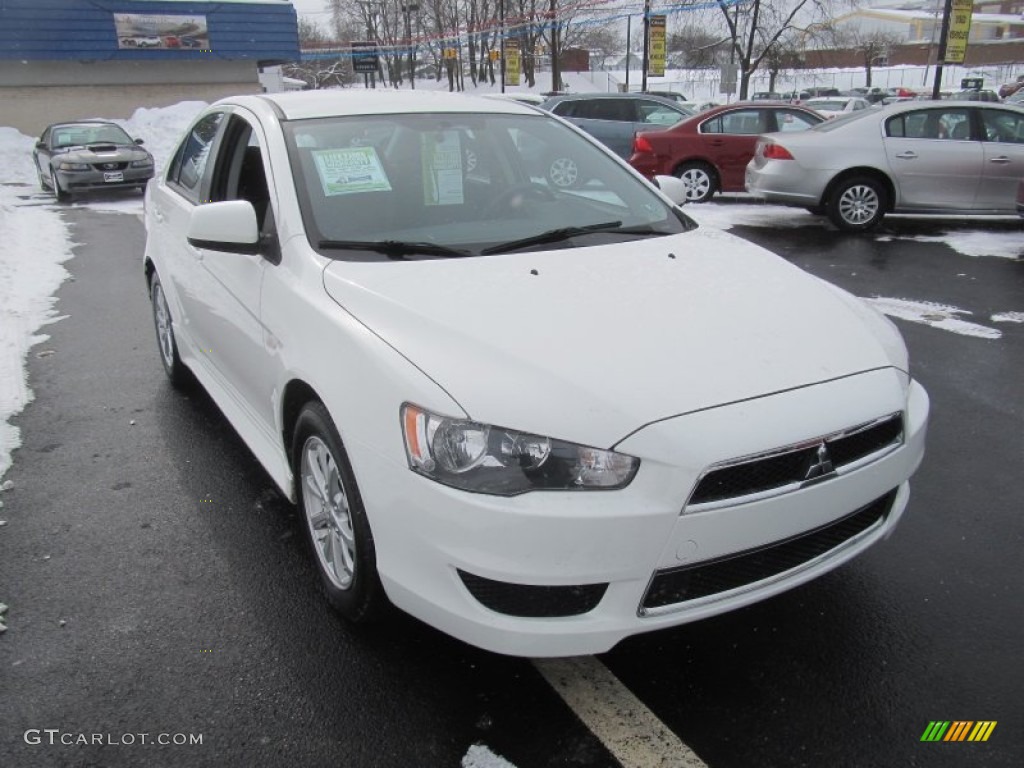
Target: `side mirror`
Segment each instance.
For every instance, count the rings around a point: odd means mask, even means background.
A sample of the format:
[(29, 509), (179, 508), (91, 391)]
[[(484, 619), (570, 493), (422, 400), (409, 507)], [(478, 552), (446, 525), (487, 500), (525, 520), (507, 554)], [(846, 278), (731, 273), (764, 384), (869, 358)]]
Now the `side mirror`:
[(187, 234), (188, 242), (194, 247), (208, 250), (244, 254), (260, 254), (260, 243), (259, 230), (253, 205), (248, 200), (231, 200), (200, 205), (191, 211)]
[(133, 140), (136, 145), (143, 145), (145, 141), (141, 138), (137, 138)]
[(656, 175), (651, 183), (657, 188), (676, 205), (684, 205), (687, 201), (687, 188), (684, 182), (680, 179), (674, 176), (660, 175)]
[(40, 150), (45, 150), (47, 147), (44, 141), (37, 141), (35, 145), (35, 149)]

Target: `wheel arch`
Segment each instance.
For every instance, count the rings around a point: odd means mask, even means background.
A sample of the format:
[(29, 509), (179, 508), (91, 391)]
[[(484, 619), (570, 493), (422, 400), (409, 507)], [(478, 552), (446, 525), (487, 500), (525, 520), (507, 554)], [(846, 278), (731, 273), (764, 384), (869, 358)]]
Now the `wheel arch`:
[[(300, 413), (304, 405), (312, 401), (318, 402), (326, 408), (326, 404), (323, 399), (310, 384), (300, 378), (292, 378), (285, 386), (282, 393), (280, 410), (281, 418), (281, 439), (285, 454), (288, 460), (289, 468), (294, 468), (295, 452), (295, 447), (292, 443), (295, 427)], [(291, 489), (293, 496), (296, 492), (294, 487)], [(293, 487), (296, 480), (293, 473)]]
[(876, 168), (869, 166), (859, 166), (846, 169), (839, 173), (830, 180), (819, 201), (819, 206), (826, 206), (839, 185), (850, 178), (859, 177), (867, 177), (880, 183), (884, 188), (886, 195), (884, 210), (886, 213), (894, 211), (895, 201), (895, 186), (888, 174)]

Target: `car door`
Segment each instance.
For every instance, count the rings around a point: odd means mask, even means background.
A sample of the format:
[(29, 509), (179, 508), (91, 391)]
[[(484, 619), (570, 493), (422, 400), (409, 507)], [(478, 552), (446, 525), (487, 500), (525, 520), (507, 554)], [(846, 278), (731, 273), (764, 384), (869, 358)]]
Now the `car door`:
[(202, 355), (223, 385), (247, 410), (250, 417), (266, 427), (273, 423), (272, 404), (273, 373), (268, 363), (261, 313), (261, 293), (266, 272), (277, 258), (273, 207), (269, 190), (266, 152), (267, 142), (261, 123), (253, 116), (239, 108), (228, 114), (209, 161), (209, 202), (244, 199), (253, 204), (269, 250), (259, 254), (237, 253), (196, 247), (185, 243), (198, 267), (199, 286), (189, 294), (191, 303), (188, 310), (195, 337), (203, 342)]
[(885, 124), (884, 151), (897, 191), (897, 206), (922, 210), (935, 209), (971, 209), (974, 205), (981, 177), (983, 154), (981, 143), (974, 138), (971, 129), (971, 108), (964, 106), (917, 109), (888, 118)]
[(638, 121), (634, 99), (618, 98), (599, 98), (583, 99), (574, 102), (572, 113), (572, 121), (621, 157), (628, 158), (632, 151), (634, 124)]
[(1015, 212), (1015, 200), (1018, 183), (1024, 178), (1024, 114), (1014, 110), (986, 107), (980, 109), (984, 162), (977, 200), (977, 208)]
[(757, 140), (760, 134), (768, 132), (767, 110), (756, 107), (743, 107), (719, 113), (703, 123), (699, 129), (703, 152), (715, 165), (718, 171), (723, 191), (742, 191), (744, 187), (744, 176), (746, 167), (753, 155)]
[(195, 248), (188, 244), (186, 237), (192, 210), (209, 198), (210, 154), (223, 126), (226, 111), (219, 110), (203, 116), (190, 130), (175, 152), (165, 177), (156, 184), (147, 203), (147, 226), (150, 230), (147, 241), (155, 252), (150, 254), (154, 259), (169, 302), (181, 353), (189, 363), (208, 369), (211, 341), (202, 334), (203, 324), (197, 321), (208, 301), (204, 295), (209, 289)]
[(52, 155), (52, 150), (50, 146), (50, 142), (52, 134), (52, 127), (48, 127), (44, 131), (37, 142), (33, 151), (34, 161), (40, 178), (44, 178), (49, 179), (50, 171), (50, 159)]

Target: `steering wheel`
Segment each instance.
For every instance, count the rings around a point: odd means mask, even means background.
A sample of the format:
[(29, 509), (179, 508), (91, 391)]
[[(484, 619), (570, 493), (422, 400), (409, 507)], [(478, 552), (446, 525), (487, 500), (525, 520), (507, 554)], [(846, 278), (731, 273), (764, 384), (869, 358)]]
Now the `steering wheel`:
[(531, 200), (539, 202), (550, 202), (557, 199), (555, 193), (547, 186), (533, 182), (527, 182), (513, 185), (502, 192), (485, 206), (482, 212), (484, 217), (488, 217), (503, 208), (520, 209), (526, 201)]

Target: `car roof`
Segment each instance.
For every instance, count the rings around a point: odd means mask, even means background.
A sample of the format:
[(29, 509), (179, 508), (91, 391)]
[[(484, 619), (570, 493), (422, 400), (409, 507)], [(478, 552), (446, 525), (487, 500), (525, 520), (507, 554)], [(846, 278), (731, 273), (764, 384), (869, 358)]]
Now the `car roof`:
[(112, 125), (121, 128), (122, 126), (110, 120), (94, 119), (83, 119), (79, 120), (71, 120), (54, 123), (47, 126), (47, 129), (51, 129), (57, 127), (69, 126), (88, 125), (92, 126), (103, 125)]
[(219, 100), (215, 105), (236, 105), (248, 107), (262, 113), (268, 104), (287, 120), (296, 120), (335, 116), (375, 115), (443, 112), (464, 113), (524, 114), (535, 115), (537, 111), (528, 105), (509, 99), (497, 99), (447, 92), (380, 89), (326, 89), (322, 90), (240, 96)]
[(631, 100), (640, 99), (651, 100), (675, 107), (679, 107), (679, 101), (648, 92), (631, 92), (627, 93), (607, 92), (592, 92), (590, 93), (562, 94), (548, 99), (544, 104), (553, 104), (565, 101), (600, 99), (627, 99)]

